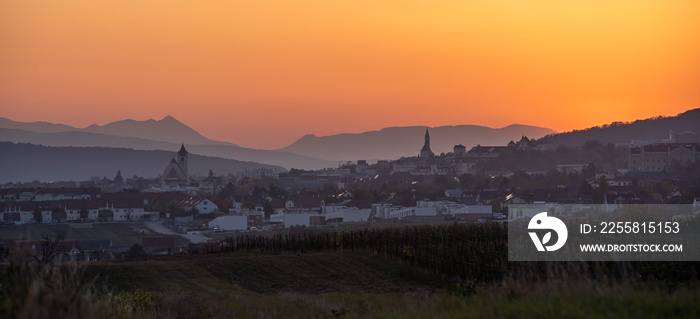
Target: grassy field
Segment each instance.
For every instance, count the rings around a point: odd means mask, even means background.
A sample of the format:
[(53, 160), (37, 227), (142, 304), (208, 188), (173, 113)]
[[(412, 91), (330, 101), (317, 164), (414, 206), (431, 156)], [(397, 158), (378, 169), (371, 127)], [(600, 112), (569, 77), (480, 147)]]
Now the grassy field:
[[(3, 318), (22, 317), (47, 317), (33, 315), (49, 313), (41, 309), (56, 307), (53, 303), (58, 299), (62, 318), (87, 317), (93, 313), (105, 318), (355, 318), (521, 318), (526, 317), (549, 318), (691, 318), (700, 316), (700, 290), (695, 284), (681, 284), (672, 287), (650, 283), (628, 282), (605, 283), (581, 280), (558, 280), (554, 282), (526, 283), (507, 280), (497, 284), (480, 286), (461, 290), (446, 286), (444, 281), (412, 267), (365, 254), (345, 252), (257, 255), (238, 253), (204, 256), (174, 256), (114, 262), (89, 263), (75, 269), (62, 272), (67, 281), (92, 285), (93, 289), (76, 289), (69, 285), (42, 285), (42, 298), (35, 298), (36, 293), (11, 291), (1, 296), (17, 303), (10, 313), (0, 305), (0, 314)], [(89, 296), (89, 303), (64, 300), (59, 296), (74, 294), (75, 290)], [(8, 281), (7, 273), (1, 280)]]
[[(489, 236), (499, 237), (502, 230), (484, 225), (426, 226), (411, 228), (345, 232), (315, 236), (287, 237), (281, 242), (252, 240), (241, 238), (231, 241), (237, 247), (236, 251), (132, 259), (43, 267), (13, 264), (3, 268), (0, 278), (0, 318), (42, 318), (46, 317), (75, 318), (95, 317), (110, 318), (454, 318), (521, 318), (526, 317), (549, 318), (687, 318), (700, 317), (700, 292), (697, 263), (515, 263), (503, 261), (504, 253), (482, 245), (486, 242), (497, 243), (492, 247), (503, 247), (501, 242)], [(479, 280), (469, 280), (463, 275), (483, 273), (489, 265), (499, 265), (499, 276), (486, 276)], [(402, 249), (375, 244), (378, 237)]]

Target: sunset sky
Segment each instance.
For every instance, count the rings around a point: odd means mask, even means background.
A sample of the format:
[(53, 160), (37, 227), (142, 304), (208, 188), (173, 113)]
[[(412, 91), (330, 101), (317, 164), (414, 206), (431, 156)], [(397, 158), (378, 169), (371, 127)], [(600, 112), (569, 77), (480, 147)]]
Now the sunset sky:
[(473, 124), (499, 128), (514, 123), (534, 125), (565, 131), (613, 122), (676, 114), (700, 105), (700, 0), (574, 1), (500, 1), (496, 0), (424, 1), (341, 0), (305, 1), (129, 1), (31, 1), (9, 0), (0, 2), (0, 116), (23, 122), (45, 121), (82, 127), (125, 119), (159, 119), (171, 115), (210, 138), (256, 148), (284, 147), (305, 134), (325, 135), (373, 130), (391, 126)]

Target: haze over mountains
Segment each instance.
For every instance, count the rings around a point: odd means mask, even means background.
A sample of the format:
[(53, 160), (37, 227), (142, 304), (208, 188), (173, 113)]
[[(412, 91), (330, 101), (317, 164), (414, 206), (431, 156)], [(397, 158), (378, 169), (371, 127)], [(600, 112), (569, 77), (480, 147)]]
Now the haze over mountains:
[[(109, 176), (121, 169), (126, 176), (137, 174), (146, 177), (154, 177), (161, 173), (182, 142), (191, 154), (201, 154), (203, 166), (191, 171), (196, 174), (206, 174), (210, 168), (218, 174), (225, 174), (258, 167), (285, 169), (317, 169), (337, 166), (339, 162), (382, 159), (392, 160), (417, 155), (423, 144), (426, 127), (392, 127), (370, 132), (324, 136), (307, 135), (288, 146), (278, 150), (260, 150), (241, 147), (231, 143), (211, 140), (172, 117), (168, 116), (160, 120), (135, 121), (123, 120), (101, 126), (93, 125), (86, 128), (77, 128), (66, 125), (42, 122), (22, 123), (0, 117), (0, 141), (11, 142), (1, 144), (0, 168), (3, 172), (0, 180), (7, 181), (27, 180), (33, 169), (53, 179), (76, 174), (75, 178), (85, 175)], [(669, 130), (700, 132), (700, 109), (693, 109), (673, 117), (638, 120), (631, 123), (621, 123), (557, 134), (551, 129), (522, 125), (512, 125), (498, 129), (472, 125), (448, 126), (429, 128), (432, 149), (436, 154), (451, 152), (454, 145), (462, 144), (468, 149), (476, 145), (505, 145), (512, 140), (517, 141), (523, 136), (548, 142), (551, 148), (559, 145), (576, 146), (591, 140), (624, 144), (632, 140), (668, 138)], [(94, 170), (78, 176), (81, 168), (88, 168), (102, 164), (103, 171)], [(116, 165), (120, 162), (143, 163), (143, 169), (124, 165)], [(54, 161), (55, 160), (73, 161), (72, 166)], [(26, 143), (36, 145), (21, 145), (11, 143)], [(153, 153), (145, 152), (154, 150), (165, 151)]]
[[(119, 170), (125, 178), (135, 175), (148, 178), (158, 177), (163, 172), (175, 153), (167, 151), (148, 151), (119, 148), (85, 147), (50, 147), (28, 144), (18, 144), (7, 142), (0, 142), (0, 183), (37, 180), (42, 181), (50, 181), (69, 180), (80, 181), (89, 180), (92, 176), (113, 178)], [(210, 169), (218, 175), (236, 174), (241, 171), (257, 168), (270, 168), (285, 171), (282, 167), (249, 162), (190, 154), (189, 164), (189, 170), (192, 176), (207, 176)]]
[(498, 129), (473, 125), (460, 125), (458, 126), (445, 126), (430, 128), (424, 126), (404, 127), (391, 127), (380, 130), (354, 134), (342, 134), (319, 137), (311, 134), (305, 136), (288, 146), (279, 150), (282, 151), (299, 154), (330, 160), (343, 160), (374, 159), (393, 160), (402, 157), (417, 156), (424, 143), (425, 130), (428, 129), (431, 139), (431, 149), (436, 154), (452, 152), (455, 145), (461, 144), (469, 149), (477, 144), (484, 145), (497, 145), (504, 146), (512, 140), (518, 141), (523, 136), (530, 138), (539, 138), (556, 132), (550, 129), (524, 125), (512, 125)]
[(45, 122), (41, 122), (27, 123), (17, 122), (4, 118), (0, 118), (0, 128), (21, 130), (42, 133), (77, 132), (94, 133), (104, 135), (139, 138), (141, 140), (147, 140), (173, 143), (178, 144), (182, 143), (189, 144), (209, 144), (226, 145), (231, 143), (214, 141), (206, 138), (196, 131), (170, 116), (167, 116), (160, 120), (155, 120), (151, 119), (143, 121), (138, 121), (130, 119), (122, 120), (110, 123), (102, 126), (95, 124), (89, 126), (85, 128), (78, 128), (62, 124), (56, 124)]
[[(49, 146), (65, 146), (86, 147), (90, 146), (128, 148), (139, 150), (177, 150), (183, 142), (189, 151), (196, 154), (281, 166), (286, 168), (313, 169), (337, 166), (339, 161), (345, 161), (361, 159), (382, 159), (391, 160), (406, 156), (415, 156), (422, 146), (426, 127), (393, 127), (380, 130), (355, 134), (343, 134), (320, 137), (309, 135), (303, 137), (291, 145), (279, 150), (260, 150), (241, 147), (231, 143), (211, 140), (170, 116), (157, 120), (136, 121), (132, 120), (123, 120), (101, 126), (93, 125), (86, 128), (77, 128), (66, 125), (42, 122), (30, 123), (21, 123), (0, 117), (0, 140), (18, 143), (26, 143)], [(522, 125), (513, 125), (499, 129), (470, 125), (461, 126), (445, 126), (430, 129), (433, 151), (438, 153), (451, 151), (454, 145), (461, 144), (469, 148), (478, 144), (487, 145), (505, 145), (511, 140), (519, 140), (522, 134), (534, 139), (555, 132), (549, 129)]]
[(142, 121), (126, 120), (116, 122), (101, 126), (93, 125), (82, 129), (60, 124), (53, 124), (44, 122), (32, 123), (21, 123), (0, 117), (0, 141), (7, 141), (17, 143), (27, 143), (47, 146), (102, 147), (128, 148), (138, 150), (154, 150), (177, 151), (183, 142), (186, 146), (188, 151), (195, 154), (245, 161), (257, 162), (263, 164), (280, 166), (285, 168), (314, 169), (337, 165), (337, 163), (285, 152), (244, 148), (231, 143), (210, 140), (172, 117), (168, 116), (159, 121), (153, 120)]

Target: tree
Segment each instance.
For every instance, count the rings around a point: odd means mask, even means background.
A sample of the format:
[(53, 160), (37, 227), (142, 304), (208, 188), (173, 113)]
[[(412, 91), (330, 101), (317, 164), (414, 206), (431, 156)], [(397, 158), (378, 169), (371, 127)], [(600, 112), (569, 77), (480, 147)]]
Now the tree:
[(599, 178), (599, 185), (597, 190), (596, 203), (604, 203), (606, 194), (607, 194), (608, 188), (609, 186), (607, 181), (604, 175)]
[(474, 185), (473, 191), (480, 191), (488, 188), (490, 184), (490, 178), (488, 177), (481, 177)]
[(123, 178), (120, 170), (119, 169), (114, 179), (114, 183), (118, 185), (119, 185), (123, 184), (124, 180)]
[(583, 178), (588, 179), (593, 178), (595, 175), (597, 171), (597, 169), (595, 165), (592, 162), (582, 169), (581, 174)]
[(263, 210), (265, 214), (265, 218), (269, 220), (270, 216), (274, 211), (274, 209), (270, 201), (266, 201), (263, 207)]
[(451, 179), (444, 175), (437, 175), (433, 180), (433, 184), (438, 187), (439, 190), (443, 191), (447, 189), (451, 189), (457, 187), (457, 183), (452, 179)]
[(60, 242), (66, 237), (64, 232), (53, 233), (55, 232), (43, 232), (41, 236), (37, 243), (37, 252), (33, 256), (37, 261), (42, 264), (46, 264), (50, 263), (59, 252), (58, 249)]
[(269, 196), (274, 197), (285, 197), (287, 196), (287, 192), (285, 190), (275, 186), (274, 184), (270, 184), (268, 188), (269, 190)]
[(174, 202), (172, 201), (167, 204), (163, 213), (170, 214), (170, 217), (181, 217), (186, 215), (186, 212), (178, 205)]
[(37, 223), (41, 223), (42, 221), (42, 211), (40, 209), (36, 209), (33, 213), (33, 220), (37, 222)]
[(578, 190), (578, 196), (581, 197), (585, 197), (592, 196), (594, 191), (587, 181), (583, 181), (581, 184), (581, 185)]
[(221, 189), (217, 195), (222, 198), (227, 198), (232, 197), (237, 194), (236, 193), (236, 186), (232, 183), (228, 183), (227, 185), (222, 188)]
[(475, 179), (473, 175), (468, 173), (465, 173), (459, 176), (459, 178), (460, 184), (462, 189), (473, 189), (475, 185)]
[(507, 177), (503, 177), (499, 185), (498, 189), (501, 190), (507, 189), (511, 187), (511, 184), (508, 178)]
[(131, 246), (127, 254), (128, 257), (131, 258), (135, 258), (145, 256), (146, 254), (144, 251), (142, 246), (136, 243), (132, 246)]

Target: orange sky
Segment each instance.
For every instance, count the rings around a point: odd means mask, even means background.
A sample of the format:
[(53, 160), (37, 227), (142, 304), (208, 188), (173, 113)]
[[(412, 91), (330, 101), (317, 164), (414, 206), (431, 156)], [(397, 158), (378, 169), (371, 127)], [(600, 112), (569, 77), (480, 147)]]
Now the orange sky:
[(83, 127), (128, 118), (142, 120), (172, 115), (208, 137), (257, 148), (283, 147), (305, 134), (323, 135), (374, 130), (389, 126), (474, 124), (495, 127), (516, 123), (548, 127), (560, 131), (660, 115), (673, 115), (700, 105), (700, 0), (566, 1), (409, 1), (280, 1), (130, 1), (35, 1), (0, 1), (0, 116), (19, 121), (46, 121)]

